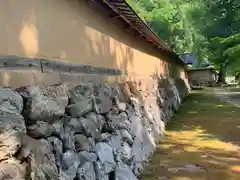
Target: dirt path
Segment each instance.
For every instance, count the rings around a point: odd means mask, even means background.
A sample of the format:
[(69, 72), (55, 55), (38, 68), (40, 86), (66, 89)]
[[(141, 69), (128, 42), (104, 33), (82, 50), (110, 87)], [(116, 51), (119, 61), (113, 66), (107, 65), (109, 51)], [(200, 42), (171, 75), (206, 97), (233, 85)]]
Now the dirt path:
[(235, 106), (240, 107), (240, 88), (227, 87), (225, 88), (215, 88), (214, 90), (214, 94), (224, 102), (226, 102), (234, 105)]
[(140, 179), (145, 180), (240, 180), (240, 108), (232, 105), (225, 104), (216, 98), (215, 99), (213, 94), (202, 92), (195, 92), (190, 95), (175, 118), (169, 123), (164, 141), (159, 144), (155, 153), (149, 165), (146, 170), (142, 175)]

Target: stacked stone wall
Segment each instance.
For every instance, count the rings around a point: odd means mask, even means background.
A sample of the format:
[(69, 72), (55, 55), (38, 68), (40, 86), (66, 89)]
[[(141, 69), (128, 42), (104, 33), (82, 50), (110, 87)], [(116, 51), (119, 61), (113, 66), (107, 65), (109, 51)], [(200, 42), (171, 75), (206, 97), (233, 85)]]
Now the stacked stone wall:
[(182, 79), (160, 78), (154, 78), (147, 81), (126, 81), (123, 83), (80, 83), (76, 84), (70, 83), (66, 83), (50, 86), (29, 86), (17, 88), (0, 88), (0, 179), (19, 180), (113, 180), (137, 180), (140, 173), (144, 168), (155, 150), (157, 141), (163, 136), (166, 124), (177, 110), (185, 97), (189, 91), (188, 87)]

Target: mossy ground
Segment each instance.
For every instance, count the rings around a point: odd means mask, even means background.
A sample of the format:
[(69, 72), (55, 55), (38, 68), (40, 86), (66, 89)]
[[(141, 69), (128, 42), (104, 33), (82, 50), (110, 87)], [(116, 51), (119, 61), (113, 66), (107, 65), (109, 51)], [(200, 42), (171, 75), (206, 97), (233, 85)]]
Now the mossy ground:
[[(158, 145), (155, 153), (146, 169), (142, 174), (140, 178), (142, 180), (240, 180), (240, 108), (221, 102), (208, 90), (202, 91), (193, 91), (185, 101), (178, 113), (168, 125), (164, 140)], [(188, 164), (193, 164), (201, 167), (202, 171), (192, 172), (185, 170), (177, 170), (175, 169)]]

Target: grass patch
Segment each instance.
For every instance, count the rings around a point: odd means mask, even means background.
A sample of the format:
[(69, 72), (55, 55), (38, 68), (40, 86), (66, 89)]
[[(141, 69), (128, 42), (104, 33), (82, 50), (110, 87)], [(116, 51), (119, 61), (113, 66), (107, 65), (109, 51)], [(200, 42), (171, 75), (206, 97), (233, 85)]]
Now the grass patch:
[[(170, 123), (167, 125), (167, 129), (164, 140), (159, 144), (153, 157), (145, 171), (141, 176), (140, 179), (145, 180), (159, 180), (163, 179), (176, 180), (203, 180), (207, 179), (212, 180), (240, 180), (240, 154), (239, 150), (240, 142), (240, 112), (238, 108), (228, 104), (225, 104), (214, 97), (208, 89), (203, 91), (196, 91), (192, 92), (180, 109), (180, 110)], [(187, 164), (194, 164), (200, 167), (202, 167), (203, 171), (195, 172), (191, 172), (187, 170), (174, 170)]]

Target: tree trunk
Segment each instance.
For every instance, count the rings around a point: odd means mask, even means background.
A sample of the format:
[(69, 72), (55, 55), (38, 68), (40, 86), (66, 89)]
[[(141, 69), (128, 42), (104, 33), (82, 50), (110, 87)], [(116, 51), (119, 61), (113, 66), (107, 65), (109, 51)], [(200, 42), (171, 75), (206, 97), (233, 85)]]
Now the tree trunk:
[(219, 75), (218, 80), (217, 84), (218, 83), (223, 84), (226, 84), (226, 75), (227, 63), (223, 63), (220, 67)]

